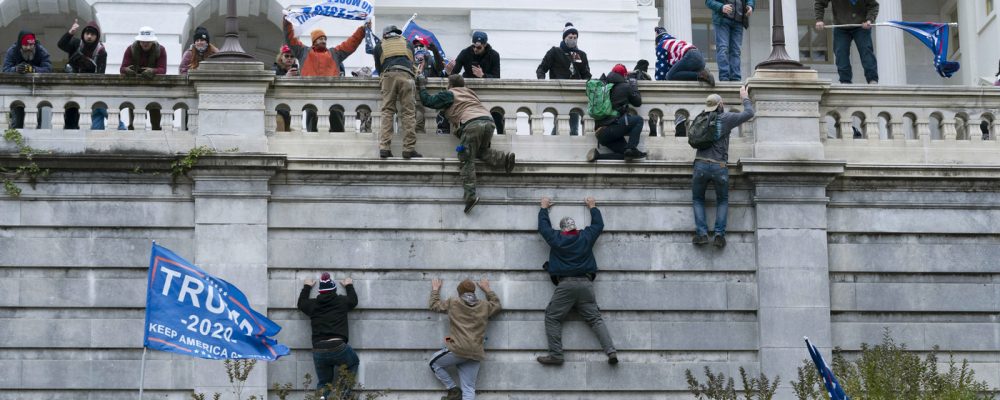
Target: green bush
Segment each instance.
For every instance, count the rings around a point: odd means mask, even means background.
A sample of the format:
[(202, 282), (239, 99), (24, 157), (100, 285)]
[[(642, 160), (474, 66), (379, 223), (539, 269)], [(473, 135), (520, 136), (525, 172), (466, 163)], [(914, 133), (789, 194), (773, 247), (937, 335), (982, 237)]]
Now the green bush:
[(733, 377), (727, 379), (723, 373), (714, 374), (707, 365), (704, 369), (707, 380), (704, 384), (700, 383), (690, 370), (684, 371), (689, 391), (694, 394), (696, 399), (705, 400), (772, 400), (780, 380), (780, 376), (774, 378), (773, 382), (766, 375), (761, 374), (756, 378), (750, 378), (743, 367), (738, 368), (743, 386), (742, 397), (735, 387)]

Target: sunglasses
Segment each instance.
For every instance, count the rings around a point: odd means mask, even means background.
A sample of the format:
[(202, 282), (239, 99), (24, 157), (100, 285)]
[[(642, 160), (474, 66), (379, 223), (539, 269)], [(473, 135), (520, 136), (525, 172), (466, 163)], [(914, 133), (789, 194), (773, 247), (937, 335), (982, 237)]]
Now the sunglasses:
[(286, 54), (281, 57), (285, 58), (294, 58), (294, 56), (290, 54)]

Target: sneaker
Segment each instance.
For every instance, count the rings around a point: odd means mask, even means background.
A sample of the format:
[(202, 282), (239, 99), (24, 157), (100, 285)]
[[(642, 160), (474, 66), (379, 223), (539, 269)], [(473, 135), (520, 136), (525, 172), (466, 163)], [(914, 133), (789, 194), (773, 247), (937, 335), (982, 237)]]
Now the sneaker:
[(713, 245), (718, 248), (724, 248), (726, 245), (726, 240), (724, 236), (725, 235), (715, 235), (713, 242)]
[(706, 83), (710, 86), (714, 87), (716, 85), (714, 76), (705, 68), (698, 73), (697, 78), (698, 80)]
[(546, 355), (544, 356), (540, 356), (535, 359), (539, 362), (544, 365), (561, 365), (564, 363), (564, 359), (554, 357), (550, 355)]
[(446, 395), (441, 398), (441, 400), (461, 400), (462, 398), (462, 393), (460, 388), (456, 387), (454, 388), (448, 389), (448, 391)]
[(380, 150), (379, 153), (379, 157), (382, 158), (388, 158), (393, 157), (391, 150)]
[(696, 245), (703, 245), (709, 243), (709, 240), (707, 235), (695, 235), (692, 240), (692, 243)]
[(510, 173), (511, 173), (514, 168), (516, 162), (515, 157), (516, 157), (514, 153), (510, 153), (506, 156), (505, 165), (505, 172), (509, 174)]
[(608, 355), (608, 364), (613, 365), (617, 365), (619, 361), (616, 353), (611, 353), (609, 354)]
[(639, 151), (639, 149), (631, 148), (624, 151), (624, 156), (627, 162), (628, 161), (645, 158), (647, 155), (647, 153)]
[(423, 154), (421, 154), (414, 150), (415, 151), (404, 151), (401, 156), (405, 159), (416, 158), (421, 158)]
[(586, 160), (589, 162), (593, 162), (596, 161), (598, 153), (598, 149), (596, 148), (592, 148), (594, 149), (589, 150), (586, 156)]
[(464, 213), (468, 213), (477, 205), (479, 201), (479, 197), (478, 196), (473, 198), (466, 201), (465, 204)]

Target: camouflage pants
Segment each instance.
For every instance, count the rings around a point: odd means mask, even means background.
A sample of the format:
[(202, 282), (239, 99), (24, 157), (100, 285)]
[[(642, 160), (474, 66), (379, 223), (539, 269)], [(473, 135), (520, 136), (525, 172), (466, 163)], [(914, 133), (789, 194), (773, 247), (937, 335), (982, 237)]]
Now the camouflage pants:
[(505, 168), (507, 153), (491, 149), (490, 145), (495, 128), (493, 121), (482, 119), (484, 120), (475, 120), (467, 123), (462, 132), (461, 139), (461, 144), (463, 151), (458, 154), (461, 165), (461, 174), (464, 192), (464, 201), (476, 197), (476, 159), (480, 159), (495, 168)]
[[(403, 152), (414, 151), (417, 139), (415, 134), (414, 101), (414, 81), (412, 75), (405, 72), (389, 70), (380, 76), (382, 101), (381, 106), (381, 126), (379, 140), (379, 150), (389, 150), (393, 132), (393, 119), (399, 110), (400, 129), (403, 139)], [(397, 110), (397, 101), (400, 106)]]

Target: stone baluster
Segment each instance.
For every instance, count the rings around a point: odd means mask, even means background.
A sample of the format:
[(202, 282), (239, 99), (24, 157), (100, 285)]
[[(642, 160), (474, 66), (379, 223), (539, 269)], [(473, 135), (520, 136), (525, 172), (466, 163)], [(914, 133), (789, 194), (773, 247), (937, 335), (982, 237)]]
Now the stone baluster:
[(993, 141), (998, 141), (997, 137), (1000, 132), (1000, 118), (995, 118), (993, 121), (991, 128), (992, 128), (990, 132), (990, 140)]
[(79, 112), (79, 120), (78, 125), (81, 130), (90, 130), (92, 121), (92, 109), (80, 107)]
[(135, 131), (143, 131), (148, 129), (146, 121), (147, 114), (147, 110), (143, 109), (136, 108), (131, 111), (135, 114), (132, 119), (133, 121), (133, 127)]
[(666, 112), (664, 116), (661, 120), (660, 127), (658, 134), (665, 137), (669, 137), (676, 136), (676, 114), (673, 112)]
[(542, 114), (532, 115), (529, 117), (530, 125), (530, 135), (543, 135), (544, 127), (543, 120), (544, 118)]
[(982, 134), (980, 128), (981, 119), (976, 119), (970, 118), (966, 124), (967, 139), (976, 144), (981, 144), (983, 140)]
[(175, 110), (161, 110), (161, 116), (160, 127), (163, 132), (173, 132), (174, 130)]
[(120, 118), (120, 110), (116, 108), (110, 108), (110, 106), (107, 110), (108, 116), (108, 120), (106, 124), (106, 130), (117, 130), (119, 126)]
[(564, 114), (560, 114), (556, 116), (554, 123), (557, 127), (557, 133), (561, 135), (569, 136), (570, 131), (569, 114), (568, 113)]
[(8, 114), (11, 110), (4, 108), (0, 110), (0, 131), (5, 131), (10, 127), (10, 123), (8, 119)]
[(344, 133), (359, 133), (358, 125), (357, 120), (358, 122), (357, 112), (350, 112), (344, 111)]
[(318, 122), (317, 125), (317, 131), (321, 133), (329, 133), (331, 128), (330, 123), (330, 113), (329, 109), (325, 108), (320, 108), (317, 113)]
[(507, 112), (504, 116), (504, 134), (511, 135), (516, 135), (517, 131), (517, 112), (511, 113)]
[(853, 138), (853, 125), (852, 121), (850, 117), (843, 117), (839, 122), (840, 127), (839, 132), (840, 139), (849, 139)]
[(587, 115), (585, 111), (582, 115), (581, 121), (583, 125), (580, 130), (580, 135), (594, 135), (595, 129), (594, 130), (595, 123), (593, 118)]
[(304, 110), (291, 110), (290, 113), (291, 120), (289, 124), (289, 132), (304, 132), (303, 123), (305, 112)]
[(31, 107), (25, 106), (25, 114), (23, 123), (24, 129), (38, 129), (38, 121), (39, 109), (35, 107)]
[(930, 140), (931, 134), (930, 127), (929, 123), (930, 123), (929, 119), (918, 118), (916, 125), (917, 125), (917, 138), (926, 144)]
[(372, 132), (376, 134), (376, 137), (381, 131), (381, 126), (382, 122), (381, 112), (372, 110), (370, 114), (372, 123), (371, 126)]
[(893, 142), (903, 142), (905, 139), (905, 133), (903, 125), (902, 120), (898, 121), (894, 119), (888, 124), (891, 128), (889, 133), (891, 138)]
[(869, 142), (878, 143), (881, 139), (881, 135), (878, 118), (874, 118), (874, 120), (870, 119), (864, 123), (864, 132)]
[(187, 126), (187, 130), (191, 132), (197, 132), (198, 128), (198, 111), (193, 109), (189, 109), (188, 111)]
[(945, 141), (953, 142), (957, 140), (957, 134), (956, 123), (955, 119), (948, 120), (942, 121), (942, 129), (943, 137)]
[(55, 130), (65, 130), (65, 109), (61, 108), (51, 107), (50, 118), (50, 129)]

